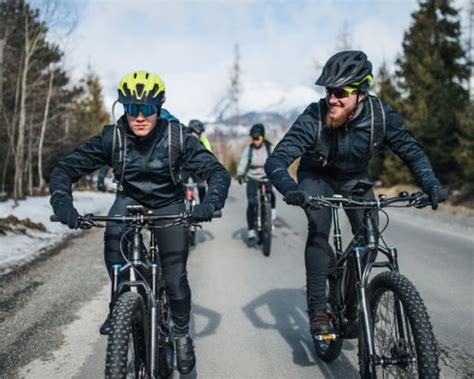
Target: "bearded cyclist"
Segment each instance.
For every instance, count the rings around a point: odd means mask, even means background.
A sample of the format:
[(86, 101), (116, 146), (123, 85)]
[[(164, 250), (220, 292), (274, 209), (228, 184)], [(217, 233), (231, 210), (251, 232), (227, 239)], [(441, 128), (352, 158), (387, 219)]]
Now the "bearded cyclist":
[[(195, 138), (210, 152), (212, 152), (211, 144), (204, 134), (205, 130), (204, 124), (200, 120), (192, 119), (188, 125), (187, 131), (191, 136)], [(186, 167), (183, 168), (183, 182), (187, 183), (191, 177), (194, 183), (198, 184), (198, 193), (200, 202), (202, 202), (206, 193), (206, 189), (205, 185), (204, 180), (197, 175), (194, 171), (190, 170), (186, 170)]]
[[(258, 205), (257, 201), (258, 185), (258, 181), (267, 178), (264, 169), (264, 165), (272, 150), (272, 145), (265, 137), (265, 129), (263, 124), (258, 123), (253, 125), (250, 131), (251, 143), (247, 145), (242, 154), (237, 170), (237, 179), (241, 185), (247, 179), (247, 188), (246, 188), (248, 204), (246, 212), (248, 227), (247, 237), (249, 241), (255, 241), (257, 236), (255, 221)], [(272, 221), (276, 219), (276, 202), (275, 195), (270, 184), (267, 188), (270, 194), (272, 210)]]
[[(124, 106), (124, 113), (115, 125), (105, 126), (102, 131), (59, 162), (52, 172), (50, 180), (51, 204), (55, 214), (62, 223), (74, 229), (78, 226), (78, 212), (74, 207), (71, 187), (80, 177), (106, 165), (114, 168), (114, 176), (119, 183), (116, 199), (108, 215), (126, 214), (128, 205), (144, 205), (158, 215), (179, 213), (185, 211), (183, 185), (173, 177), (171, 166), (163, 163), (170, 161), (169, 133), (172, 127), (176, 127), (183, 137), (182, 160), (208, 182), (209, 190), (202, 203), (194, 208), (191, 216), (197, 221), (210, 221), (214, 211), (223, 208), (228, 192), (230, 178), (225, 169), (197, 140), (183, 132), (179, 123), (169, 124), (168, 120), (161, 117), (161, 107), (165, 100), (165, 85), (157, 74), (138, 70), (123, 77), (118, 86), (118, 102)], [(191, 372), (195, 364), (195, 356), (189, 330), (191, 295), (186, 268), (188, 253), (187, 234), (184, 225), (155, 230), (163, 273), (170, 299), (177, 356), (177, 368), (183, 375)], [(107, 223), (104, 238), (105, 246), (104, 251), (105, 263), (110, 275), (113, 264), (124, 264), (120, 249), (121, 237), (126, 231), (126, 226), (115, 223)], [(110, 315), (101, 327), (101, 334), (110, 333)]]
[[(406, 163), (423, 191), (429, 194), (433, 209), (437, 208), (439, 202), (445, 200), (445, 193), (434, 173), (429, 160), (411, 133), (405, 126), (399, 114), (377, 98), (369, 95), (369, 86), (372, 81), (372, 65), (363, 51), (343, 51), (331, 56), (315, 84), (326, 87), (326, 96), (317, 103), (311, 103), (298, 118), (274, 150), (265, 167), (267, 174), (274, 185), (285, 197), (287, 203), (305, 208), (308, 224), (308, 235), (305, 250), (305, 259), (307, 286), (307, 297), (310, 331), (314, 335), (331, 334), (332, 330), (326, 306), (326, 281), (330, 256), (329, 236), (331, 224), (331, 211), (328, 207), (317, 210), (308, 209), (310, 195), (331, 196), (335, 194), (347, 195), (357, 181), (368, 180), (368, 166), (371, 155), (378, 146), (386, 145)], [(357, 337), (358, 321), (355, 286), (351, 286), (355, 291), (349, 295), (350, 301), (344, 313), (349, 322), (346, 338)], [(345, 209), (354, 234), (362, 227), (362, 211)], [(289, 174), (287, 168), (297, 157), (302, 157), (297, 173), (298, 185)], [(373, 199), (374, 195), (371, 190), (365, 197)]]

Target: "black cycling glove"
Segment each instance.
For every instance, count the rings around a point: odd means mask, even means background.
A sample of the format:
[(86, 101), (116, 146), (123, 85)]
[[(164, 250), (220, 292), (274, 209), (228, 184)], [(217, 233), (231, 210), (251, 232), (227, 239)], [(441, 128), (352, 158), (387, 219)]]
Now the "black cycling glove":
[(310, 205), (309, 196), (308, 192), (301, 190), (291, 190), (293, 191), (288, 191), (286, 195), (285, 196), (285, 200), (287, 204), (293, 205), (300, 206), (304, 208), (308, 207)]
[(68, 226), (72, 229), (78, 228), (78, 217), (79, 215), (77, 211), (74, 207), (72, 202), (72, 198), (70, 194), (63, 192), (59, 193), (54, 193), (51, 198), (50, 202), (53, 208), (54, 213), (60, 222)]
[(193, 208), (192, 213), (191, 215), (194, 220), (198, 222), (209, 221), (211, 220), (213, 215), (216, 208), (212, 203), (204, 202), (200, 204), (199, 204)]
[(427, 193), (429, 194), (430, 198), (431, 205), (433, 210), (436, 210), (438, 207), (438, 203), (441, 202), (445, 201), (447, 198), (447, 192), (445, 189), (438, 185), (433, 185), (428, 189)]

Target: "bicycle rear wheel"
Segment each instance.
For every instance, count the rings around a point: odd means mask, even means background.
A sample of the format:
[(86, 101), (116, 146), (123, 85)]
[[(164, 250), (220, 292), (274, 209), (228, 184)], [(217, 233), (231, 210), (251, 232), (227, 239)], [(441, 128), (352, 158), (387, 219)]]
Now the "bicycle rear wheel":
[(107, 348), (105, 378), (143, 378), (147, 377), (147, 358), (145, 332), (145, 311), (143, 299), (140, 295), (134, 292), (124, 292), (117, 300), (114, 306), (112, 314), (112, 330), (109, 335)]
[(271, 202), (267, 201), (262, 202), (262, 206), (261, 210), (262, 212), (261, 216), (262, 224), (261, 237), (262, 249), (264, 256), (269, 256), (271, 252), (272, 225), (271, 212)]
[(384, 272), (374, 277), (369, 286), (370, 301), (373, 329), (374, 349), (377, 363), (376, 368), (377, 376), (382, 377), (410, 378), (415, 377), (439, 377), (440, 372), (438, 362), (437, 344), (426, 308), (420, 295), (411, 282), (404, 276), (394, 272)]

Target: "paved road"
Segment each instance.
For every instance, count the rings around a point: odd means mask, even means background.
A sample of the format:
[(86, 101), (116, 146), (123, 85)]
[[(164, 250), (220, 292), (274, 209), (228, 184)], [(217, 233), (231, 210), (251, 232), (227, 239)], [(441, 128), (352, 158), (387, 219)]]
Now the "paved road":
[[(188, 268), (193, 290), (193, 308), (192, 329), (197, 350), (198, 362), (195, 373), (189, 377), (216, 378), (342, 378), (357, 377), (357, 352), (353, 343), (346, 341), (340, 358), (330, 365), (324, 364), (314, 355), (307, 327), (304, 287), (303, 251), (306, 234), (305, 218), (300, 209), (286, 206), (279, 206), (280, 227), (275, 230), (271, 257), (266, 258), (257, 250), (248, 248), (243, 244), (245, 202), (243, 188), (233, 187), (222, 219), (208, 224), (199, 236), (201, 242), (191, 254)], [(103, 375), (106, 340), (96, 332), (106, 313), (109, 289), (101, 255), (101, 232), (96, 230), (72, 241), (58, 254), (15, 277), (0, 282), (0, 377), (53, 378), (94, 378)], [(473, 238), (433, 228), (431, 221), (405, 216), (400, 211), (392, 214), (390, 227), (386, 234), (388, 242), (398, 246), (402, 270), (418, 287), (430, 312), (442, 352), (442, 375), (447, 378), (472, 376), (474, 370), (471, 352), (474, 347), (473, 298)]]

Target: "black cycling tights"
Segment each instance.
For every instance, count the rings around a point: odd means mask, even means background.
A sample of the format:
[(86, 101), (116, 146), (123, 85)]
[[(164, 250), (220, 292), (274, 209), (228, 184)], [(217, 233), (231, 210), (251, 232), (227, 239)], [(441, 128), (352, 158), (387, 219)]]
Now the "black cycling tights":
[[(313, 310), (318, 311), (326, 311), (326, 281), (329, 264), (329, 237), (332, 220), (331, 208), (322, 208), (317, 210), (305, 210), (308, 221), (308, 235), (305, 250), (305, 260), (307, 283), (307, 289), (308, 307)], [(353, 179), (335, 179), (315, 174), (302, 173), (299, 178), (300, 189), (307, 191), (311, 195), (316, 195), (331, 196), (335, 194), (347, 195), (357, 181), (363, 179), (367, 180), (367, 177), (361, 177)], [(351, 224), (352, 229), (352, 233), (356, 233), (362, 225), (363, 212), (361, 210), (347, 209), (345, 211)], [(367, 199), (375, 197), (371, 190), (366, 196)], [(354, 292), (348, 296), (355, 300), (356, 293)]]
[[(248, 204), (247, 211), (247, 221), (249, 230), (256, 228), (255, 221), (258, 205), (257, 199), (258, 193), (258, 181), (247, 177), (247, 186), (246, 188)], [(270, 195), (271, 205), (272, 209), (275, 209), (276, 205), (276, 198), (270, 183), (266, 185)]]
[[(159, 250), (161, 265), (169, 296), (174, 326), (175, 335), (184, 335), (188, 333), (190, 316), (191, 300), (191, 291), (188, 283), (186, 267), (188, 252), (187, 235), (185, 227), (181, 226), (174, 226), (174, 227), (159, 229), (155, 230)], [(119, 224), (107, 223), (104, 239), (105, 245), (104, 253), (106, 265), (110, 276), (112, 264), (123, 264), (124, 260), (120, 252), (120, 239), (127, 226)], [(129, 197), (119, 194), (109, 212), (109, 216), (127, 214), (126, 205), (140, 204)], [(174, 204), (153, 211), (156, 214), (176, 214), (184, 210), (184, 204)], [(126, 251), (126, 242), (124, 245), (124, 251)]]

